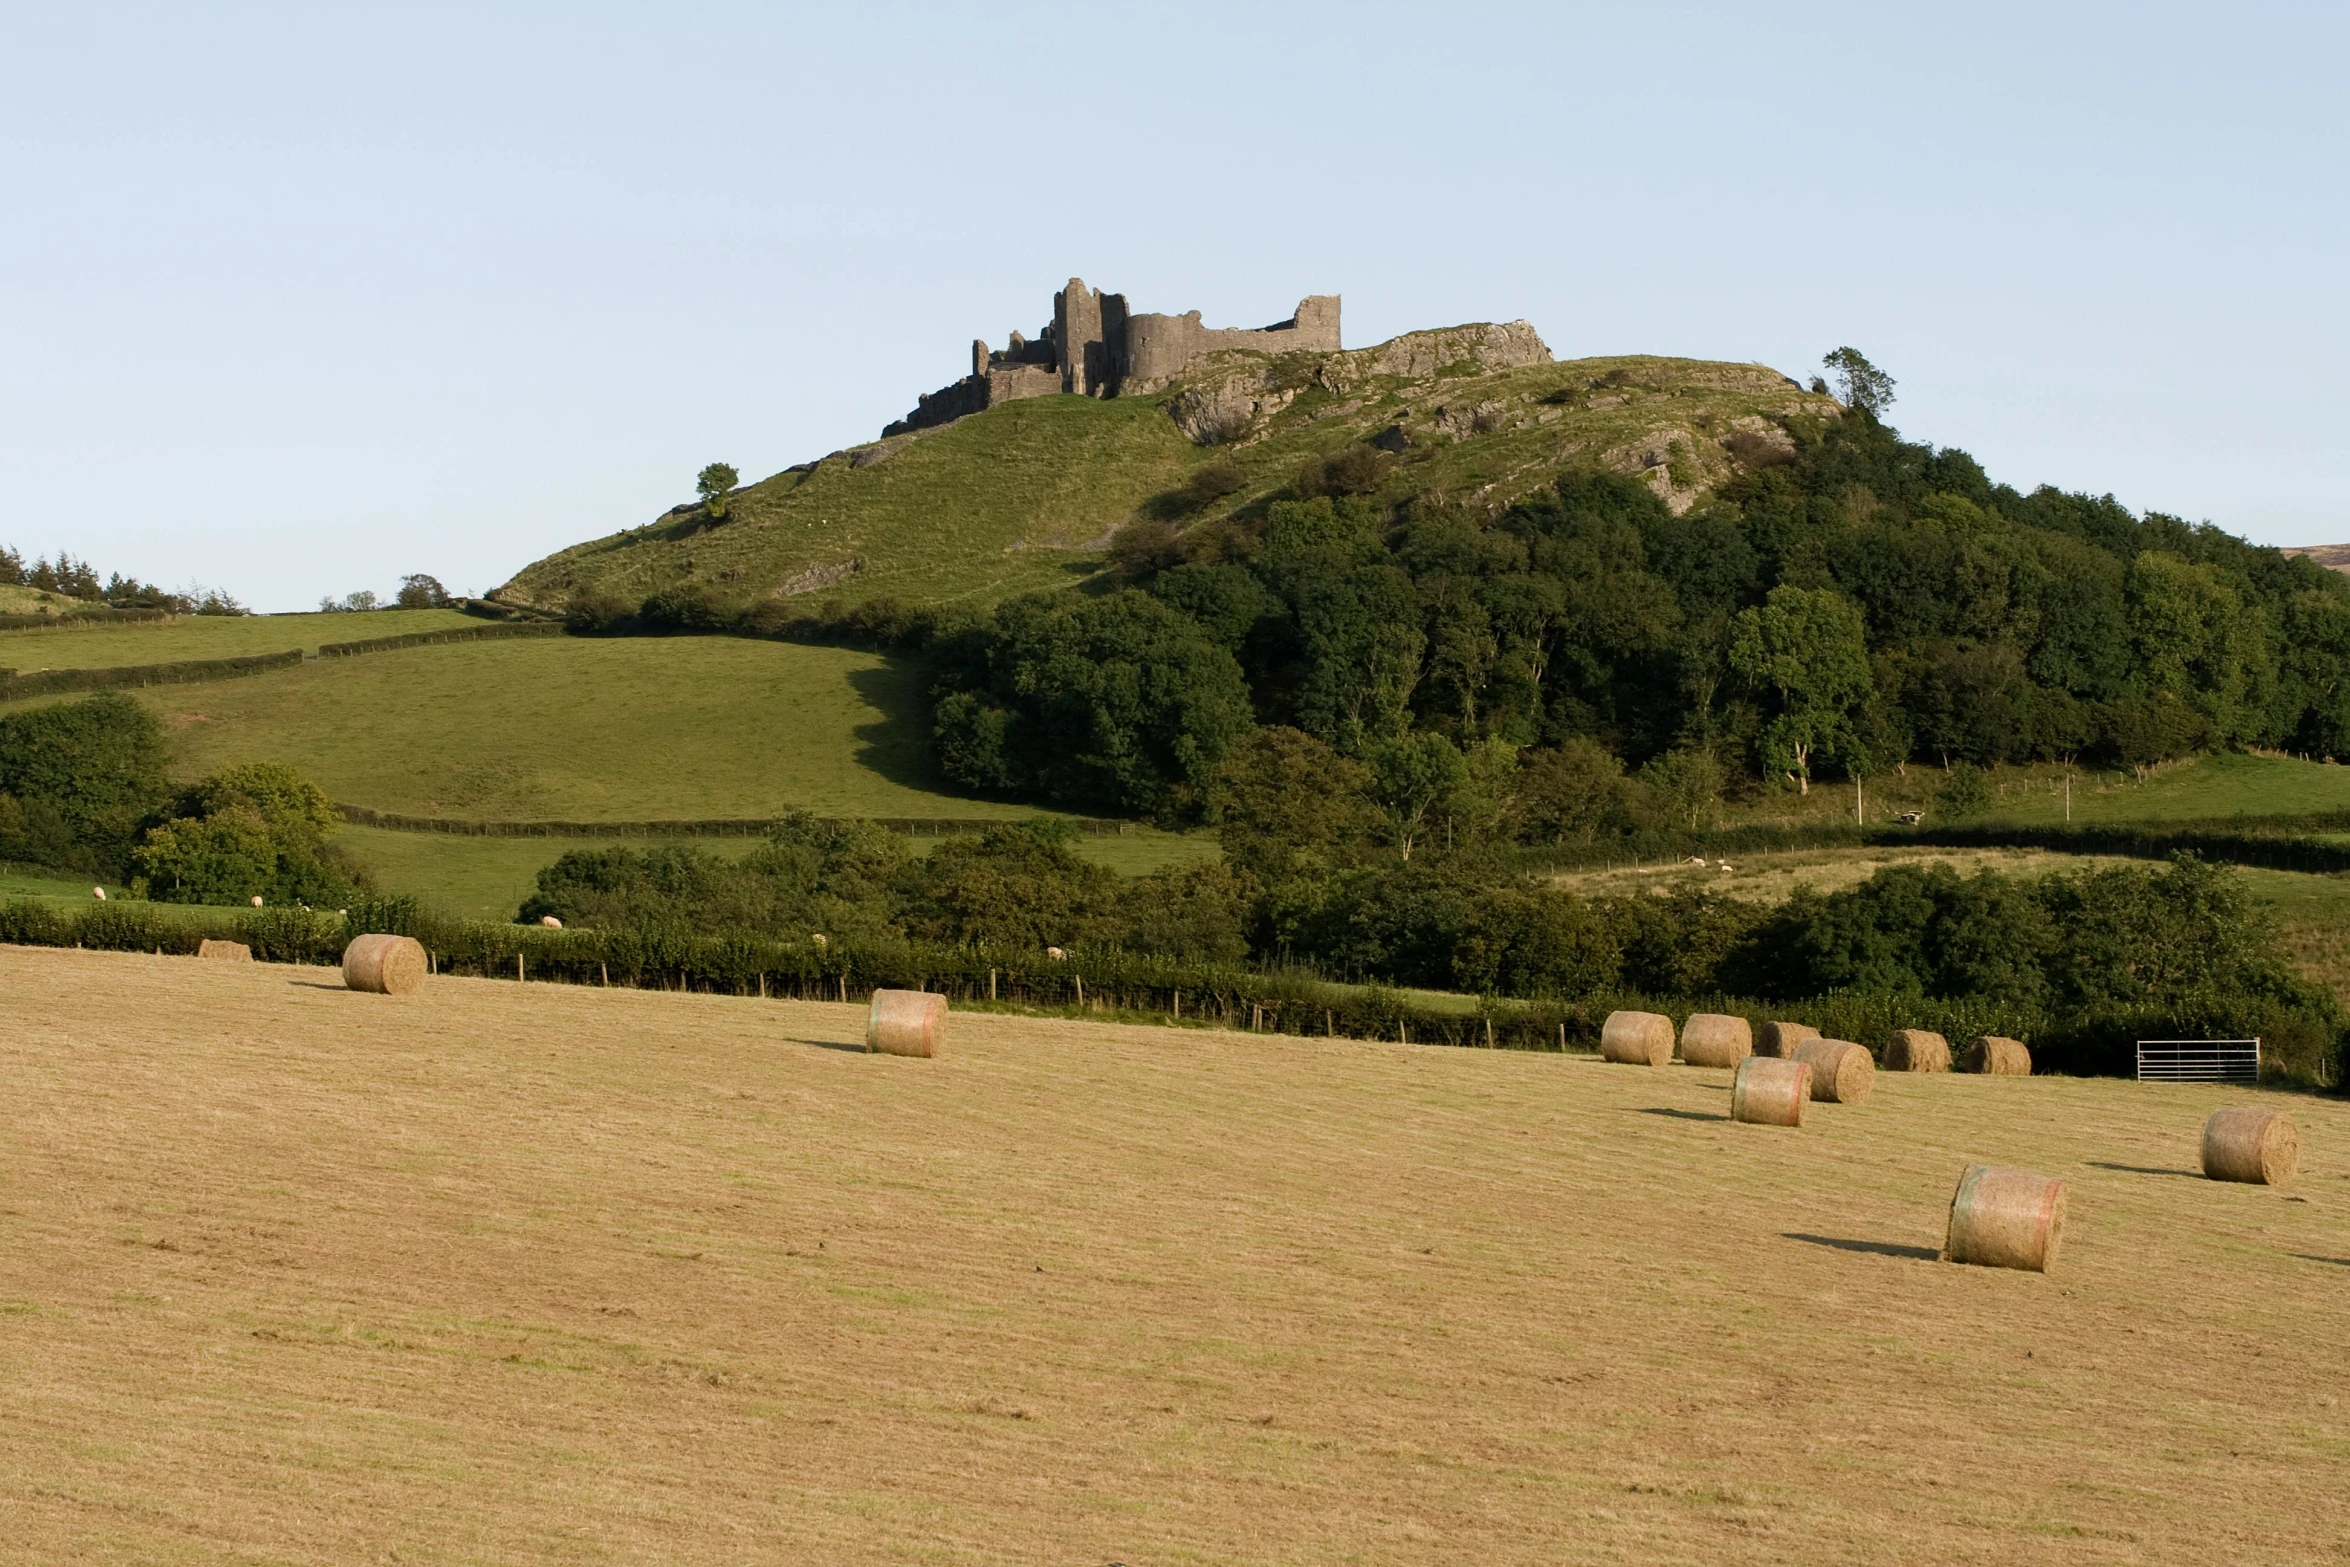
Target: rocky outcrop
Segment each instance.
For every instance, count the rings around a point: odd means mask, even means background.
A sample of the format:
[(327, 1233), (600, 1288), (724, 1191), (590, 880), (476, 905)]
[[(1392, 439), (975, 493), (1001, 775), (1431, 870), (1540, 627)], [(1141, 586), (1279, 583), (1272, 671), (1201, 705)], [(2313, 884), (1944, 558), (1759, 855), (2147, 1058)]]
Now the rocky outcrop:
[(1318, 382), (1341, 396), (1377, 376), (1421, 380), (1449, 370), (1472, 374), (1553, 362), (1552, 354), (1530, 323), (1521, 320), (1502, 324), (1482, 323), (1405, 334), (1373, 347), (1329, 355), (1314, 372)]
[(1275, 387), (1266, 365), (1246, 361), (1227, 365), (1169, 399), (1164, 406), (1174, 424), (1199, 445), (1230, 444), (1246, 438), (1267, 417), (1287, 407), (1297, 394), (1296, 387)]

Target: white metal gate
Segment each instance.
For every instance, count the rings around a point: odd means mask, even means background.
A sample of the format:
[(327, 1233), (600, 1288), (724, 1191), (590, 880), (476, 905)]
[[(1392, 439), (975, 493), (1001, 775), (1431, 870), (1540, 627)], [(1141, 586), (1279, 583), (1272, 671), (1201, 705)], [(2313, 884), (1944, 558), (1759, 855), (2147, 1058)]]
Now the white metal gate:
[(2137, 1043), (2137, 1078), (2142, 1081), (2207, 1081), (2257, 1083), (2260, 1077), (2260, 1041), (2255, 1038), (2239, 1040), (2142, 1040)]

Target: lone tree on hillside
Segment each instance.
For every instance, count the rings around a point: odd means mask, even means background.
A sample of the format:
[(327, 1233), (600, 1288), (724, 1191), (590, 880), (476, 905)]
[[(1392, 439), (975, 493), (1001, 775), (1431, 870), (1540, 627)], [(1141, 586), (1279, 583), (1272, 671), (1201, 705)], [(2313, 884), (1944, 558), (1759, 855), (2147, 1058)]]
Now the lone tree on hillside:
[(411, 574), (403, 577), (396, 599), (397, 607), (404, 609), (433, 608), (449, 608), (453, 602), (451, 595), (437, 578), (427, 574)]
[(1823, 365), (1834, 378), (1842, 402), (1875, 417), (1881, 417), (1894, 400), (1894, 379), (1876, 367), (1857, 349), (1845, 345), (1824, 356)]
[(729, 495), (739, 484), (739, 474), (733, 466), (723, 463), (713, 463), (706, 466), (697, 477), (696, 487), (707, 511), (714, 519), (726, 517)]

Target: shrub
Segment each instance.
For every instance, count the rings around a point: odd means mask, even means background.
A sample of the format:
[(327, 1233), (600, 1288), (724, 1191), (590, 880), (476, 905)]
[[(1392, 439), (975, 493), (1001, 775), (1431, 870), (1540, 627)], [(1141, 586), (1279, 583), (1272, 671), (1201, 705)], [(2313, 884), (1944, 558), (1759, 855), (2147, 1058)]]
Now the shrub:
[(434, 609), (450, 607), (454, 601), (448, 591), (437, 578), (427, 574), (417, 573), (403, 577), (395, 601), (397, 607), (404, 609)]
[(325, 793), (291, 769), (275, 764), (249, 764), (211, 777), (181, 793), (170, 817), (149, 829), (133, 857), (143, 891), (162, 902), (237, 904), (259, 895), (268, 903), (345, 903), (352, 896), (356, 877), (326, 849), (326, 837), (341, 823)]
[(54, 807), (41, 800), (22, 801), (11, 795), (0, 794), (0, 861), (75, 869), (76, 843), (70, 827)]
[(1603, 835), (1616, 835), (1631, 826), (1622, 763), (1590, 737), (1573, 736), (1556, 749), (1528, 750), (1520, 753), (1518, 778), (1511, 792), (1505, 819), (1513, 834), (1523, 843), (1561, 845), (1571, 842), (1589, 843)]
[(1989, 775), (1982, 769), (1968, 762), (1960, 762), (1953, 766), (1936, 796), (1937, 813), (1957, 821), (1982, 815), (1992, 807), (1994, 797)]
[(698, 583), (684, 583), (660, 590), (644, 599), (636, 615), (638, 629), (658, 633), (707, 634), (729, 630), (737, 618), (737, 611), (708, 586)]
[(72, 844), (73, 869), (118, 875), (127, 864), (141, 824), (168, 796), (161, 724), (148, 709), (127, 696), (109, 692), (85, 700), (0, 715), (0, 793), (15, 797), (25, 812), (23, 831), (54, 843), (50, 822), (61, 822)]
[(1196, 468), (1174, 493), (1181, 508), (1187, 512), (1196, 512), (1227, 496), (1237, 493), (1246, 486), (1246, 474), (1237, 464), (1227, 460), (1215, 460)]
[(1138, 517), (1122, 525), (1112, 537), (1108, 552), (1109, 565), (1117, 575), (1131, 581), (1142, 581), (1180, 565), (1185, 558), (1180, 534), (1173, 522), (1153, 517)]
[(1121, 892), (1117, 876), (1076, 856), (1068, 829), (1042, 823), (993, 826), (981, 834), (950, 839), (908, 870), (903, 881), (906, 934), (918, 941), (1038, 950), (1052, 945), (1080, 949), (1110, 942), (1113, 930), (1112, 907)]
[(1393, 464), (1391, 455), (1369, 444), (1357, 444), (1330, 455), (1309, 460), (1298, 471), (1291, 484), (1292, 492), (1301, 499), (1368, 496), (1379, 490)]
[(1207, 785), (1226, 748), (1254, 722), (1248, 694), (1235, 658), (1191, 620), (1144, 594), (1120, 594), (1101, 599), (1018, 601), (1000, 608), (991, 621), (941, 649), (934, 729), (942, 765), (951, 777), (975, 787), (1030, 791), (1050, 799), (1171, 819), (1195, 816), (1203, 807)]

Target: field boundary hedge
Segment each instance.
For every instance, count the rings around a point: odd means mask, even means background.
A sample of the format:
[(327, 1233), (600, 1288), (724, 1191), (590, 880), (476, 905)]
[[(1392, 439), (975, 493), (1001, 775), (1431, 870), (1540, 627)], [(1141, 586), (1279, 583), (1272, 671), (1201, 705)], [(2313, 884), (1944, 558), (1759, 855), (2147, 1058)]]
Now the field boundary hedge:
[(472, 627), (461, 627), (323, 644), (316, 651), (320, 659), (349, 657), (421, 646), (522, 637), (560, 636), (567, 630), (560, 622), (514, 622)]
[(162, 609), (125, 609), (108, 606), (94, 606), (59, 615), (13, 613), (0, 615), (0, 631), (33, 630), (65, 630), (166, 620), (172, 617), (174, 612)]
[(2058, 853), (2160, 859), (2188, 850), (2209, 861), (2324, 874), (2350, 870), (2350, 844), (2327, 843), (2307, 834), (2350, 830), (2350, 810), (2257, 816), (2205, 817), (2177, 824), (1973, 825), (1925, 826), (1818, 824), (1790, 827), (1759, 824), (1700, 834), (1644, 834), (1610, 841), (1528, 849), (1522, 857), (1529, 867), (1564, 870), (1658, 863), (1696, 855), (1723, 856), (1833, 848), (1943, 847), (1948, 848), (2036, 848)]
[[(762, 837), (776, 829), (786, 818), (772, 817), (585, 822), (563, 821), (490, 821), (421, 817), (337, 802), (334, 808), (346, 823), (393, 831), (481, 837), (565, 838), (644, 837)], [(1023, 818), (927, 817), (838, 817), (825, 820), (869, 822), (888, 831), (911, 836), (973, 836), (990, 828), (1017, 824)], [(1079, 831), (1091, 836), (1114, 836), (1129, 830), (1134, 824), (1113, 819), (1079, 818), (1074, 820)]]
[(254, 910), (113, 902), (82, 907), (22, 898), (0, 905), (0, 943), (192, 955), (206, 936), (245, 942), (260, 961), (334, 966), (350, 936), (371, 929), (413, 935), (426, 946), (437, 972), (463, 976), (824, 1001), (862, 1001), (874, 987), (931, 990), (969, 1007), (999, 1006), (1143, 1022), (1183, 1021), (1253, 1032), (1550, 1052), (1595, 1048), (1606, 1014), (1620, 1008), (1798, 1019), (1875, 1050), (1892, 1027), (1926, 1027), (1957, 1041), (1985, 1031), (2027, 1040), (2038, 1071), (2127, 1076), (2136, 1038), (2260, 1034), (2279, 1046), (2279, 1079), (2324, 1087), (2343, 1081), (2350, 1042), (2334, 1038), (2293, 1040), (2293, 1021), (2275, 1007), (2245, 1009), (2216, 1003), (2176, 1010), (2114, 1009), (2057, 1018), (1980, 1001), (1837, 993), (1777, 1004), (1736, 997), (1603, 994), (1568, 1000), (1464, 998), (1472, 1010), (1438, 1010), (1397, 989), (1335, 984), (1303, 972), (1177, 962), (1110, 949), (1055, 961), (1041, 953), (889, 943), (867, 947), (738, 933), (714, 936), (647, 928), (565, 930), (434, 917), (405, 899), (384, 899), (344, 916), (289, 907)]
[(87, 692), (223, 680), (259, 674), (301, 663), (305, 655), (299, 648), (282, 652), (207, 660), (186, 660), (155, 664), (40, 671), (21, 675), (9, 670), (0, 676), (0, 702), (61, 693)]
[(353, 918), (295, 908), (252, 910), (112, 902), (80, 909), (32, 898), (0, 904), (0, 943), (192, 955), (206, 937), (245, 942), (259, 961), (335, 965), (352, 934), (394, 928), (423, 942), (439, 974), (826, 1001), (862, 1000), (875, 988), (929, 989), (961, 1003), (1195, 1021), (1259, 1032), (1556, 1051), (1565, 1043), (1594, 1045), (1610, 1002), (1485, 1001), (1473, 1014), (1438, 1010), (1379, 987), (1337, 986), (1306, 975), (1179, 963), (1116, 951), (1054, 961), (1040, 953), (890, 944), (866, 948), (746, 935), (704, 936), (644, 929), (572, 930), (436, 918), (407, 909), (353, 910)]
[(2107, 855), (2162, 860), (2180, 852), (2191, 852), (2208, 861), (2324, 875), (2350, 871), (2350, 843), (2330, 843), (2303, 835), (2308, 830), (2350, 826), (2350, 812), (2329, 812), (2290, 817), (2203, 819), (2190, 826), (2166, 827), (2138, 825), (2034, 827), (1966, 826), (1871, 831), (1867, 841), (1873, 846), (1998, 847), (2034, 848), (2076, 855)]

